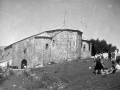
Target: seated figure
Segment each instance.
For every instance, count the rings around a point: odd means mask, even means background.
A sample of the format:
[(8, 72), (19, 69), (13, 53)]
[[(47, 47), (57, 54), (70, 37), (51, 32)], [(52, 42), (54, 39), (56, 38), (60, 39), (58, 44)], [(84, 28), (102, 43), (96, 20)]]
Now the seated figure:
[(100, 56), (99, 55), (96, 59), (95, 57), (94, 64), (94, 70), (95, 74), (100, 74), (102, 70), (103, 72), (104, 68), (104, 64), (102, 64)]

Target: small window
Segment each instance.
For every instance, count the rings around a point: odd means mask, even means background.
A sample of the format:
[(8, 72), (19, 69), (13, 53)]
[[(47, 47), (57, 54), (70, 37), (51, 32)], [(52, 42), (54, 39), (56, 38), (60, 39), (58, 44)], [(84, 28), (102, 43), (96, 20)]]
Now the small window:
[(55, 43), (55, 40), (53, 40), (53, 43)]
[(26, 54), (26, 47), (24, 50), (24, 54)]
[(85, 50), (86, 46), (84, 45), (83, 50), (85, 53)]
[(47, 43), (45, 48), (48, 49), (48, 45)]

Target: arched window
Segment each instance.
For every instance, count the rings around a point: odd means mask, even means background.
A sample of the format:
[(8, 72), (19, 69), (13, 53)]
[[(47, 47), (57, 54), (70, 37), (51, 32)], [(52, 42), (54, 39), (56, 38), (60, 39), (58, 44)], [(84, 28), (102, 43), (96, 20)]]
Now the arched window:
[(47, 43), (45, 47), (47, 51), (48, 48), (48, 44)]
[(25, 47), (24, 52), (25, 55), (27, 50), (27, 49)]
[(85, 53), (86, 46), (84, 43), (83, 50)]

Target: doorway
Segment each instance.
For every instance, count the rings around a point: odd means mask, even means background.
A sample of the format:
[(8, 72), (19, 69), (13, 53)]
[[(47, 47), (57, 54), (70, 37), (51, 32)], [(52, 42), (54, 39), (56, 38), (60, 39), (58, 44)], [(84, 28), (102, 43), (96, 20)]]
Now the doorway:
[(24, 69), (27, 65), (27, 60), (23, 59), (21, 63), (21, 69)]

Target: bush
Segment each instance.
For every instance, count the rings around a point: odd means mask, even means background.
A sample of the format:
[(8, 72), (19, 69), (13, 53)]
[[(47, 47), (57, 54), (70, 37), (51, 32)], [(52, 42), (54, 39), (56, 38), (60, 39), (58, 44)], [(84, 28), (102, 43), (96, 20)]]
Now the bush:
[(29, 72), (28, 72), (24, 70), (24, 72), (23, 72), (26, 77), (30, 76)]
[(1, 73), (0, 76), (0, 85), (4, 80), (3, 75)]
[(2, 73), (2, 68), (0, 66), (0, 73)]
[(4, 82), (4, 81), (8, 79), (9, 78), (5, 77), (7, 76), (2, 73), (0, 73), (0, 84)]
[(7, 74), (9, 76), (15, 75), (14, 74), (14, 73), (12, 69), (8, 69)]
[(6, 80), (8, 80), (10, 76), (14, 75), (13, 71), (11, 70), (13, 69), (6, 69), (0, 68), (1, 72), (0, 73), (0, 83), (2, 83)]

